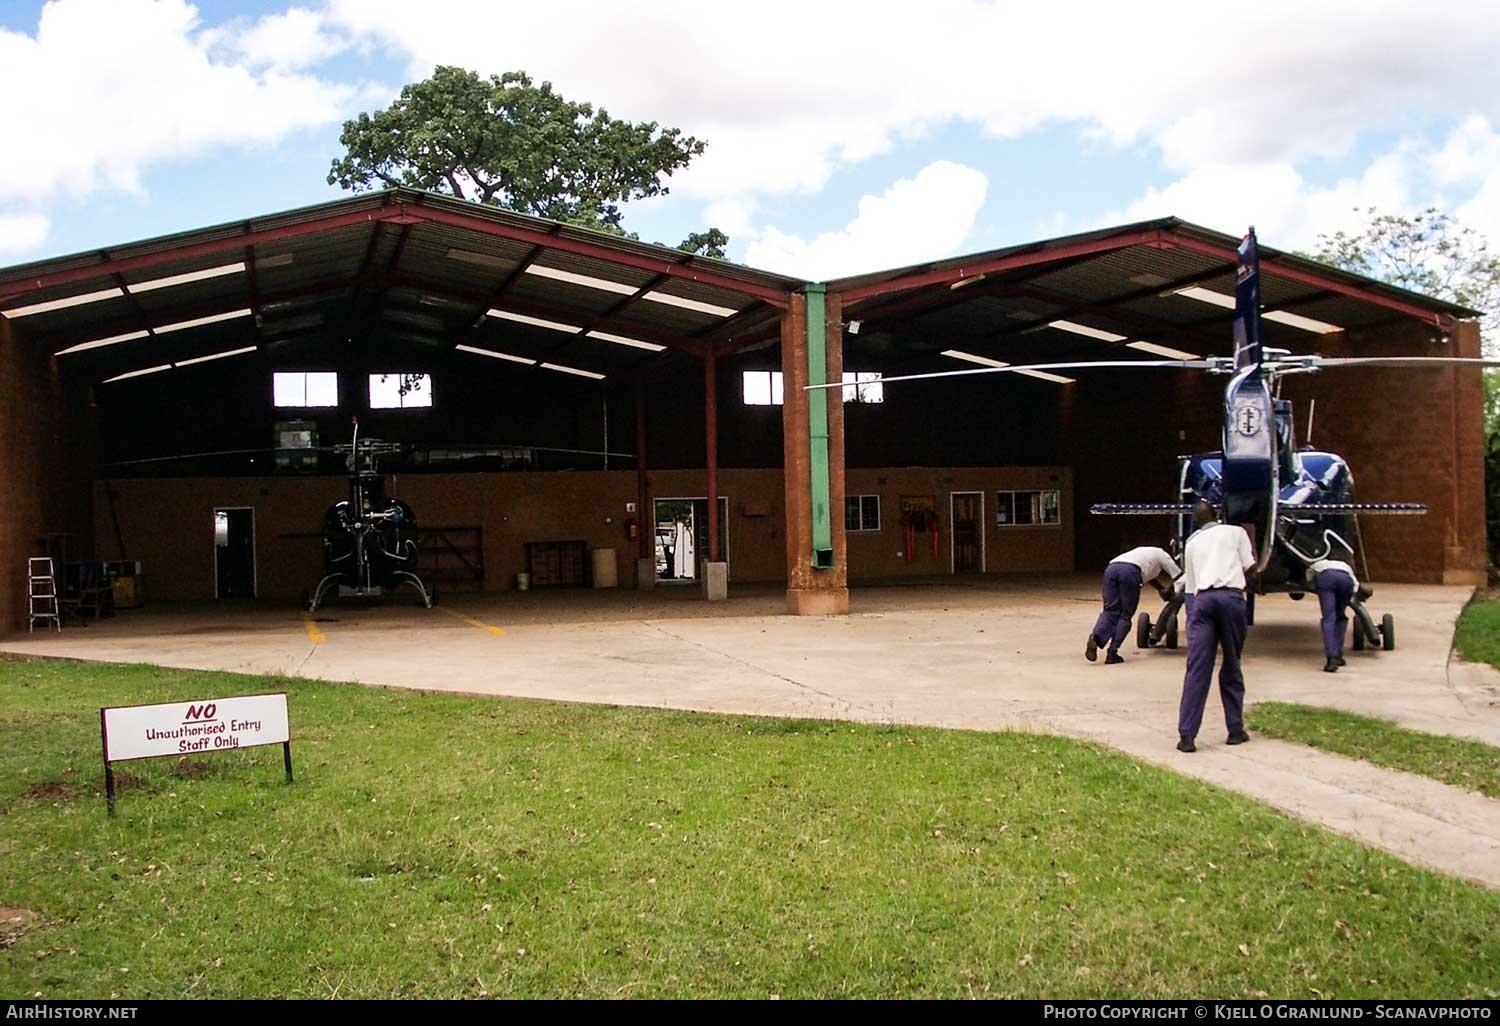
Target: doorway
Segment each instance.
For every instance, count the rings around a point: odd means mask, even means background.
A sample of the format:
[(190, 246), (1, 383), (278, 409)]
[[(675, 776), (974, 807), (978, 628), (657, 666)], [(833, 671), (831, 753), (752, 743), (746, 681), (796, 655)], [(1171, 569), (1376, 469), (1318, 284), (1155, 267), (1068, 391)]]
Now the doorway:
[[(654, 506), (655, 563), (658, 581), (666, 583), (696, 581), (699, 575), (699, 562), (707, 557), (707, 498), (682, 497), (655, 499)], [(720, 560), (729, 564), (728, 502), (722, 495), (719, 499)]]
[(985, 569), (985, 540), (982, 492), (950, 492), (950, 525), (952, 572), (956, 574), (965, 573), (983, 573)]
[(254, 598), (256, 594), (256, 577), (254, 509), (246, 507), (214, 508), (214, 541), (216, 598)]

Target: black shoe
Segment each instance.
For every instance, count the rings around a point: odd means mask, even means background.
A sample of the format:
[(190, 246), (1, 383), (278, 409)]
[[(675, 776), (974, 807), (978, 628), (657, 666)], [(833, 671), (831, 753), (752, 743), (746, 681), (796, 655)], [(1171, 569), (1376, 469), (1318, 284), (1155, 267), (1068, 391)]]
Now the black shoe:
[(1342, 667), (1346, 665), (1346, 660), (1342, 657), (1336, 657), (1335, 661), (1337, 666)]
[(1090, 634), (1086, 644), (1085, 655), (1087, 660), (1091, 662), (1096, 661), (1097, 657), (1098, 641), (1094, 635)]
[(1176, 747), (1178, 751), (1186, 753), (1192, 753), (1196, 752), (1196, 748), (1193, 737), (1188, 735), (1181, 735), (1178, 743)]
[(1237, 745), (1245, 743), (1250, 740), (1249, 734), (1242, 729), (1230, 733), (1226, 740), (1226, 744), (1231, 745)]
[(1327, 673), (1335, 673), (1341, 664), (1340, 661), (1330, 658), (1326, 662), (1323, 671)]
[(1119, 664), (1126, 662), (1118, 653), (1112, 652), (1107, 654), (1105, 661), (1106, 665)]

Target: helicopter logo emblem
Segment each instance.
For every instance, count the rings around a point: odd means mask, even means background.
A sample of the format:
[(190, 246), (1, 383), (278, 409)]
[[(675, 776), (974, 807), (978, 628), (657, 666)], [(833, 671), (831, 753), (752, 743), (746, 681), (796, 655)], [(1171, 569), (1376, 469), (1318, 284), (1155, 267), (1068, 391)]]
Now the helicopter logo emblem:
[(1244, 437), (1253, 437), (1259, 434), (1262, 428), (1262, 412), (1257, 406), (1246, 404), (1236, 411), (1234, 421), (1237, 432)]

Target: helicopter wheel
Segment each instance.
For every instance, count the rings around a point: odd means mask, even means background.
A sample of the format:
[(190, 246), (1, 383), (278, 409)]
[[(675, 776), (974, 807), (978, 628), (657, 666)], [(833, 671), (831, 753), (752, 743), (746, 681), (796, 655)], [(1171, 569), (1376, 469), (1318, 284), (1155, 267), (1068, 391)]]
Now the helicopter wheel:
[(1168, 621), (1165, 634), (1165, 645), (1168, 650), (1176, 650), (1178, 647), (1178, 615), (1173, 615)]
[(1394, 619), (1392, 614), (1387, 613), (1382, 617), (1381, 628), (1382, 649), (1386, 651), (1394, 650), (1395, 646), (1394, 625)]
[(1356, 651), (1363, 651), (1366, 646), (1366, 641), (1362, 625), (1356, 619), (1354, 626), (1352, 641), (1352, 648)]
[(1149, 614), (1141, 612), (1137, 620), (1136, 640), (1138, 648), (1147, 649), (1151, 647), (1151, 630), (1152, 624)]
[(439, 603), (439, 593), (435, 587), (428, 592), (429, 608), (437, 607)]

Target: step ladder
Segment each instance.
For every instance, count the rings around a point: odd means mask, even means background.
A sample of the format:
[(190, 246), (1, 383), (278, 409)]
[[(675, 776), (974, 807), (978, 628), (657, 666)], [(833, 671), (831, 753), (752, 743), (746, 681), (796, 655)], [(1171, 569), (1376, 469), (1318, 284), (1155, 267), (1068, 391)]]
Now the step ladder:
[(61, 626), (53, 563), (51, 557), (31, 557), (28, 562), (29, 632), (33, 632), (39, 620), (45, 626), (49, 619), (57, 630), (61, 632)]

